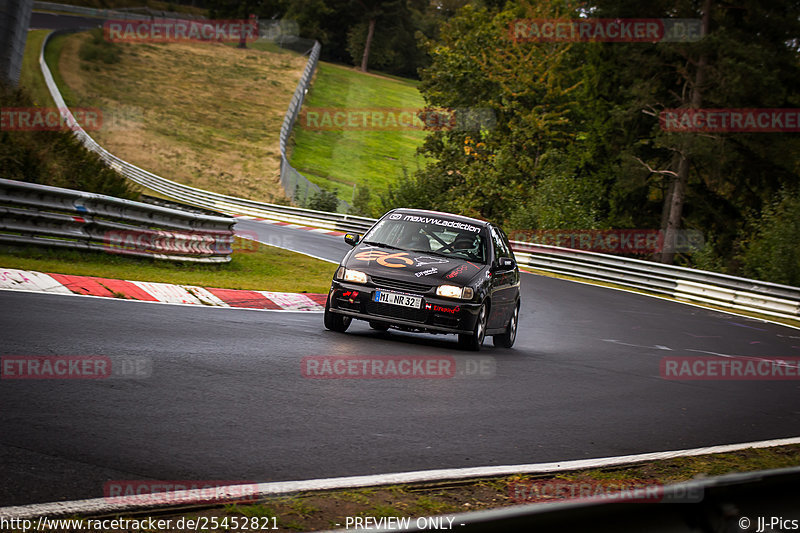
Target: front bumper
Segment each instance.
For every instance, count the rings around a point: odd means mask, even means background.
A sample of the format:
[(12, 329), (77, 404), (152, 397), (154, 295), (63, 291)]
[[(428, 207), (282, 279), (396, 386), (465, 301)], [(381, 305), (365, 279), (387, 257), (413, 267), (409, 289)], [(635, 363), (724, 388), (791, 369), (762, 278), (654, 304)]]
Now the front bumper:
[[(480, 304), (438, 297), (434, 295), (400, 291), (371, 284), (355, 284), (333, 280), (329, 295), (329, 311), (359, 319), (407, 329), (439, 333), (472, 334), (477, 320)], [(411, 308), (385, 303), (374, 302), (373, 297), (376, 290), (405, 294), (422, 298), (422, 305), (420, 309)]]

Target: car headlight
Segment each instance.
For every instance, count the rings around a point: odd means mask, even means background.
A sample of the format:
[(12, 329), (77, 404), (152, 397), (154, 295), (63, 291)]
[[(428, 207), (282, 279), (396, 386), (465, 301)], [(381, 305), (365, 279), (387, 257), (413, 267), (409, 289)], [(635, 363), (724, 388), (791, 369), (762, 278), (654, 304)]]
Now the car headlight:
[(474, 293), (472, 287), (461, 287), (450, 285), (441, 285), (436, 289), (436, 294), (443, 297), (461, 299), (472, 299)]
[(344, 280), (349, 282), (358, 283), (362, 284), (367, 282), (367, 275), (360, 271), (348, 269), (345, 269), (344, 276)]

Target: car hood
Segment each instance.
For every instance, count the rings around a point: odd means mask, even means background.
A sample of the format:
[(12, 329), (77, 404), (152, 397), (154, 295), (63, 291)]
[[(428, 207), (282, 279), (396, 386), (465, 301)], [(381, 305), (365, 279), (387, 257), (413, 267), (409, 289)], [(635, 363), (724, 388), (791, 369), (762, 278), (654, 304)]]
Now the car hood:
[(456, 258), (446, 257), (424, 252), (412, 252), (388, 248), (378, 247), (366, 244), (360, 244), (351, 251), (344, 263), (345, 268), (359, 270), (372, 276), (389, 277), (393, 279), (423, 284), (431, 286), (449, 283), (457, 285), (465, 285), (480, 272), (485, 269), (486, 265)]

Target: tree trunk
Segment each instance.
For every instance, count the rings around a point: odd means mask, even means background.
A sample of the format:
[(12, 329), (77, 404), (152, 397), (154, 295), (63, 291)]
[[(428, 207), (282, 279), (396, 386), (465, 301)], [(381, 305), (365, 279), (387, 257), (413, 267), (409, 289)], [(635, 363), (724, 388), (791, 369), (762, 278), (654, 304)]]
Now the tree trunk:
[[(662, 216), (662, 233), (664, 237), (662, 250), (659, 259), (661, 263), (671, 264), (674, 259), (677, 236), (681, 223), (682, 212), (688, 181), (690, 162), (690, 143), (689, 134), (684, 134), (678, 153), (678, 163), (677, 176), (673, 177), (665, 203), (664, 216)], [(690, 108), (697, 109), (702, 105), (702, 92), (706, 78), (707, 56), (705, 52), (701, 52), (698, 62), (690, 99)], [(710, 24), (710, 18), (711, 0), (705, 0), (702, 19), (703, 36), (708, 35)]]
[(372, 17), (369, 22), (368, 32), (366, 37), (363, 55), (362, 57), (361, 68), (360, 70), (363, 72), (367, 72), (370, 49), (376, 23), (376, 18)]

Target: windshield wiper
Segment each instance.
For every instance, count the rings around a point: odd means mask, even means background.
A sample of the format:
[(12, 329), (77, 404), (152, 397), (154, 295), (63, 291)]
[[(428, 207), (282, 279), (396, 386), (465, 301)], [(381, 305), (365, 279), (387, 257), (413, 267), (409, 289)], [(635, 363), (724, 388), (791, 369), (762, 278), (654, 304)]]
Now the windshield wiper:
[(430, 254), (450, 259), (454, 257), (455, 256), (435, 251), (427, 250), (413, 250), (414, 252), (418, 252), (428, 254)]
[(364, 245), (365, 244), (384, 248), (397, 249), (399, 250), (403, 248), (400, 248), (395, 246), (380, 242), (372, 241), (362, 241)]

